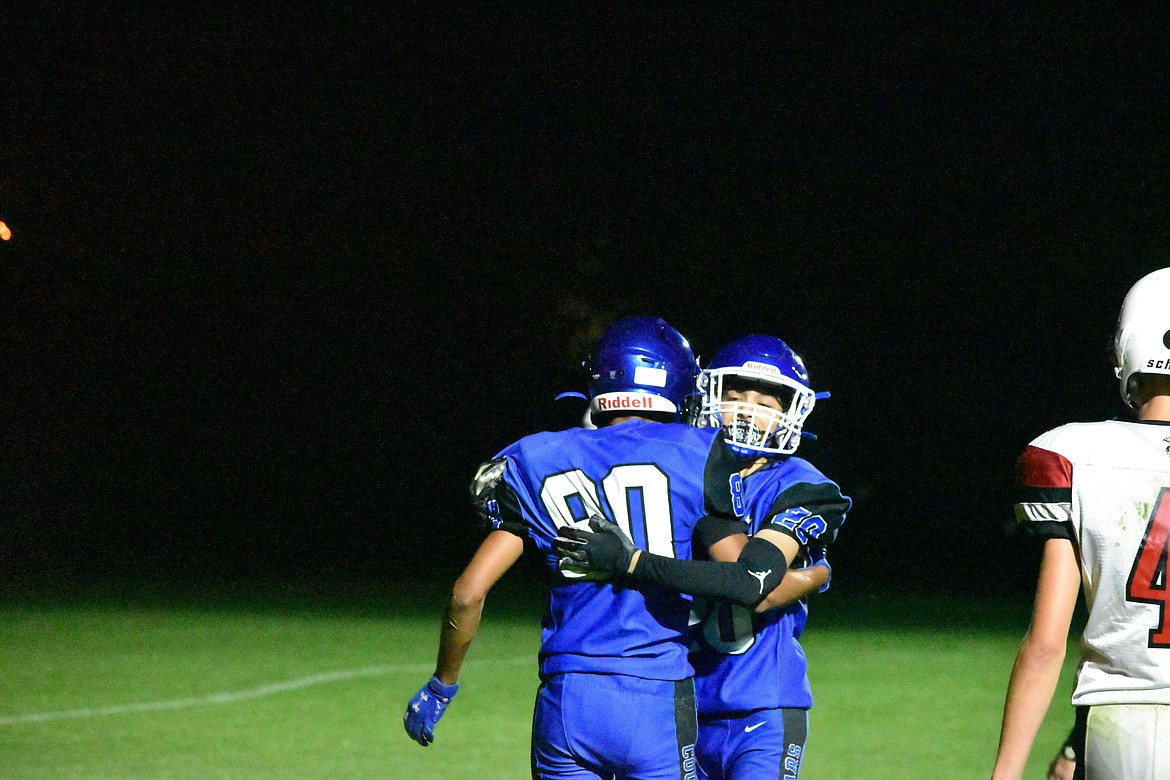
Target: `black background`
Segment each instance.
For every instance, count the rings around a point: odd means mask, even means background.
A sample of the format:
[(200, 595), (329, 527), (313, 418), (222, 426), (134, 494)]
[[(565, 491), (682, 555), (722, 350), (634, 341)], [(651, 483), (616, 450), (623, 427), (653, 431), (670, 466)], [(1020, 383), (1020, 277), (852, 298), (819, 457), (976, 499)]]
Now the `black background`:
[(1055, 424), (1122, 414), (1106, 350), (1127, 287), (1170, 257), (1167, 16), (1056, 5), (1028, 10), (851, 8), (810, 3), (678, 7), (464, 8), (449, 12), (395, 4), (301, 4), (281, 8), (48, 3), (5, 20), (0, 213), (15, 235), (0, 247), (0, 537), (5, 581), (94, 583), (133, 573), (167, 581), (264, 576), (372, 582), (454, 577), (478, 541), (464, 486), (476, 464), (526, 432), (573, 425), (581, 408), (554, 395), (584, 388), (579, 366), (600, 327), (622, 313), (658, 313), (684, 331), (702, 357), (748, 331), (779, 335), (805, 357), (816, 388), (832, 392), (808, 424), (821, 437), (800, 450), (856, 500), (832, 557), (839, 582), (921, 588), (1028, 587), (1030, 560), (1008, 533), (1013, 458), (1032, 437)]

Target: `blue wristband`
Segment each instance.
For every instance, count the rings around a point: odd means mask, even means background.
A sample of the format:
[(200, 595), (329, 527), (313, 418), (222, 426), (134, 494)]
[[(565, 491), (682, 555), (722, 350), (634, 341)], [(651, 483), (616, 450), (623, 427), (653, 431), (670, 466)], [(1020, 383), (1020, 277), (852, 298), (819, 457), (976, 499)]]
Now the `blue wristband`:
[(437, 696), (448, 701), (455, 696), (459, 687), (458, 683), (454, 683), (449, 685), (444, 684), (435, 674), (428, 683), (428, 689)]

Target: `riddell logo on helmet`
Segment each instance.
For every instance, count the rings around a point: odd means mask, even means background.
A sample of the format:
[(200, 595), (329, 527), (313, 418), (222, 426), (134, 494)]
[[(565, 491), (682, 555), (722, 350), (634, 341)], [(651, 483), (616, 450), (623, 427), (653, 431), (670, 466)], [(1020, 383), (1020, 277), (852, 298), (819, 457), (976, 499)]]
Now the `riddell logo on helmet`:
[(609, 397), (597, 397), (597, 411), (608, 411), (624, 409), (654, 409), (654, 397), (650, 395), (638, 394), (629, 394)]
[(755, 361), (748, 361), (744, 363), (743, 368), (750, 369), (771, 374), (781, 374), (780, 369), (772, 365)]

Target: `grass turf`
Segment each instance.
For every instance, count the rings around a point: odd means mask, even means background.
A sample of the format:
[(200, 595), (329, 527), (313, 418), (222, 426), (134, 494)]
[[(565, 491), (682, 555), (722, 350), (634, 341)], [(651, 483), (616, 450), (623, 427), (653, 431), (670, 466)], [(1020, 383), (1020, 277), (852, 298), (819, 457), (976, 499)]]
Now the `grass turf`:
[[(460, 695), (438, 727), (436, 743), (424, 749), (407, 739), (400, 724), (404, 704), (433, 669), (443, 588), (344, 596), (266, 588), (241, 599), (235, 591), (168, 596), (129, 591), (87, 599), (8, 596), (0, 607), (0, 776), (19, 778), (457, 778), (527, 778), (529, 728), (536, 678), (541, 592), (522, 582), (494, 593), (463, 675)], [(1027, 622), (1028, 603), (995, 599), (960, 603), (953, 597), (862, 595), (835, 589), (815, 599), (805, 642), (815, 698), (803, 775), (804, 780), (837, 780), (917, 777), (980, 778), (988, 776), (994, 755), (1003, 696), (1016, 646)], [(1069, 692), (1076, 649), (1071, 646), (1063, 683), (1033, 752), (1028, 775), (1038, 778), (1072, 722)]]

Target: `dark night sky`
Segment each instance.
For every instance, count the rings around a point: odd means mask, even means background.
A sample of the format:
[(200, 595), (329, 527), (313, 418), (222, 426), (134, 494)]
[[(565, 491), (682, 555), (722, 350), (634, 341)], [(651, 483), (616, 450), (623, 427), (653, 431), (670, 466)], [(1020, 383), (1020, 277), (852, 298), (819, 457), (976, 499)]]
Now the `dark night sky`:
[(767, 12), (627, 8), (437, 12), (395, 4), (297, 5), (279, 12), (195, 4), (185, 11), (97, 4), (48, 4), (4, 24), (0, 214), (16, 235), (0, 248), (0, 547), (8, 574), (148, 569), (165, 573), (336, 572), (389, 579), (422, 569), (452, 577), (477, 541), (463, 487), (475, 464), (528, 431), (571, 424), (578, 409), (552, 403), (555, 393), (584, 385), (576, 369), (597, 326), (620, 313), (657, 313), (680, 327), (702, 356), (746, 331), (777, 334), (805, 356), (816, 387), (833, 392), (809, 423), (822, 438), (801, 450), (857, 500), (835, 556), (839, 578), (969, 586), (1013, 577), (1018, 548), (1004, 535), (1013, 457), (1032, 436), (1058, 423), (1121, 413), (1105, 351), (1120, 300), (1133, 280), (1170, 260), (1170, 38), (1167, 15), (1077, 10), (854, 10), (807, 3), (762, 3)]

